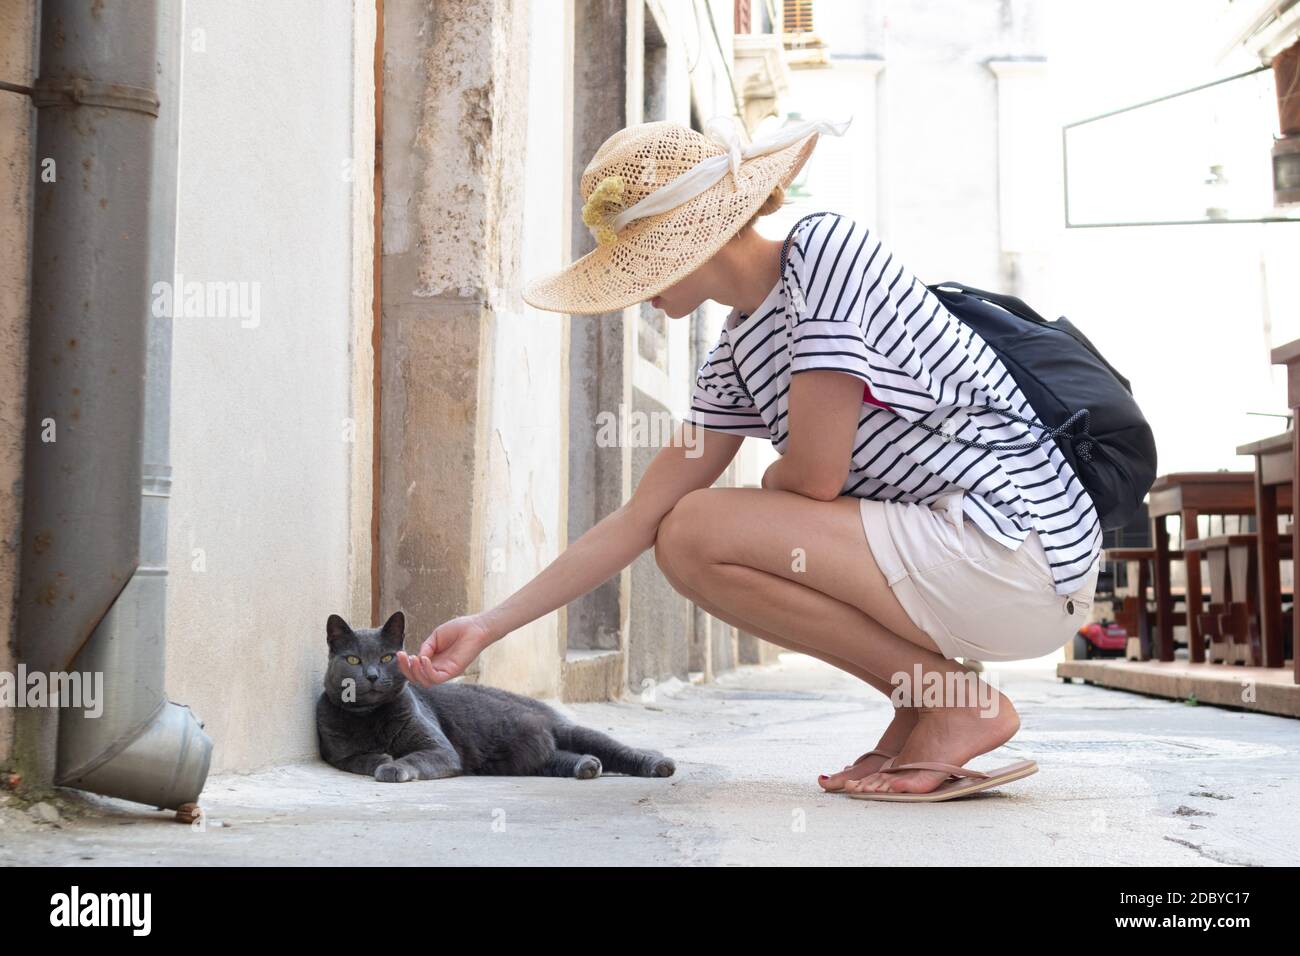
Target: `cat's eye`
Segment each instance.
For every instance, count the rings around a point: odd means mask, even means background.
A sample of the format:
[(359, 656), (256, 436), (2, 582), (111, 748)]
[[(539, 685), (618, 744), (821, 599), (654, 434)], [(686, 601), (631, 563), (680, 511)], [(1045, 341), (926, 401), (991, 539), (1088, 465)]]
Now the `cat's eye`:
[(356, 656), (350, 655), (346, 657), (347, 664), (348, 663), (351, 665), (358, 665), (361, 663), (361, 659)]
[(381, 658), (381, 663), (388, 663), (392, 661), (395, 655), (393, 654), (387, 654)]

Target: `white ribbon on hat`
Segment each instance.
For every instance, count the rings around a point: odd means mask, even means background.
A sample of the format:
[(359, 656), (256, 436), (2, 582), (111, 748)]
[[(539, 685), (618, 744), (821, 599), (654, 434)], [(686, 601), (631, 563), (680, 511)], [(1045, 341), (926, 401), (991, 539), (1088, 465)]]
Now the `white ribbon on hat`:
[(815, 132), (838, 136), (843, 135), (852, 121), (852, 117), (839, 123), (826, 120), (809, 120), (785, 126), (746, 145), (741, 142), (739, 126), (734, 116), (725, 115), (709, 120), (703, 134), (726, 148), (726, 152), (706, 158), (689, 170), (621, 212), (610, 220), (610, 226), (616, 234), (634, 220), (670, 210), (711, 188), (730, 170), (733, 177), (733, 188), (739, 190), (739, 168), (742, 161), (783, 149)]

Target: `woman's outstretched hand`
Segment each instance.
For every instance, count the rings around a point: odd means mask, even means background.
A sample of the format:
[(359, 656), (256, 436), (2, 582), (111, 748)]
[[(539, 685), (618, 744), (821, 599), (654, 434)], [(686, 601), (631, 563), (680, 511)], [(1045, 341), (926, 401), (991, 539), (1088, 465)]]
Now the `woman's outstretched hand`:
[[(689, 425), (692, 441), (687, 441), (687, 426), (681, 425), (672, 443), (661, 448), (647, 469), (629, 501), (608, 514), (567, 547), (527, 584), (491, 609), (450, 620), (434, 630), (415, 656), (398, 651), (398, 668), (408, 680), (426, 688), (460, 676), (487, 646), (508, 634), (586, 594), (624, 568), (655, 543), (657, 529), (664, 516), (690, 491), (710, 487), (733, 459), (744, 437), (715, 431), (703, 440), (704, 429)], [(820, 372), (811, 371), (794, 377), (795, 382)], [(853, 376), (833, 373), (848, 380)]]
[(418, 655), (409, 655), (400, 650), (397, 655), (399, 668), (408, 679), (424, 687), (444, 682), (460, 675), (495, 638), (477, 615), (456, 617), (440, 626), (422, 643)]

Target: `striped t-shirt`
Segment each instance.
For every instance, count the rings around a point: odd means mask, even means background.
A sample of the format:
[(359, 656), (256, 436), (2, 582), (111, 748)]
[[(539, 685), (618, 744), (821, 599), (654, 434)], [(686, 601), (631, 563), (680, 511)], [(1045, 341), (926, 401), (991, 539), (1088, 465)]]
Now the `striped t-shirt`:
[(1032, 407), (995, 353), (974, 330), (958, 321), (871, 230), (840, 214), (828, 214), (801, 222), (790, 244), (785, 275), (751, 315), (733, 309), (697, 377), (688, 420), (706, 428), (771, 439), (779, 454), (786, 453), (790, 375), (803, 370), (832, 369), (860, 377), (867, 386), (844, 495), (887, 501), (929, 503), (950, 489), (963, 488), (963, 512), (993, 539), (1014, 550), (1036, 529), (1048, 556), (1058, 595), (1077, 591), (1101, 554), (1102, 529), (1091, 499), (1051, 437), (1026, 450), (983, 449), (947, 441), (944, 434), (926, 431), (920, 424), (995, 446), (1033, 441), (1046, 432), (972, 406), (986, 405), (1038, 421)]

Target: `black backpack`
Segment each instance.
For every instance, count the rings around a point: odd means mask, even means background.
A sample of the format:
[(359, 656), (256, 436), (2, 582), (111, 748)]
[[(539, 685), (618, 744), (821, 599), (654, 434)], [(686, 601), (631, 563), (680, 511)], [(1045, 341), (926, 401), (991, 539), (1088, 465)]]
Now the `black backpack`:
[[(998, 450), (1016, 450), (1039, 445), (1051, 436), (1090, 496), (1104, 531), (1125, 527), (1139, 510), (1157, 474), (1157, 457), (1153, 433), (1133, 397), (1129, 381), (1108, 363), (1093, 345), (1065, 316), (1049, 323), (1017, 297), (982, 291), (953, 281), (927, 287), (957, 319), (975, 330), (998, 356), (1038, 417), (1036, 422), (991, 406), (978, 406), (1047, 432), (1033, 441), (1016, 443), (986, 443), (967, 440), (920, 423), (920, 427), (969, 446)], [(781, 268), (783, 276), (789, 243), (805, 217), (791, 229), (782, 252)]]
[(1157, 474), (1157, 456), (1153, 433), (1133, 397), (1129, 381), (1112, 367), (1081, 331), (1063, 316), (1050, 323), (1017, 297), (987, 292), (952, 281), (929, 287), (953, 316), (974, 329), (998, 356), (1041, 421), (1028, 421), (1003, 410), (998, 412), (1034, 427), (1051, 429), (1033, 442), (995, 445), (951, 439), (980, 447), (1015, 449), (1037, 445), (1050, 435), (1091, 497), (1103, 531), (1125, 527), (1139, 509)]

